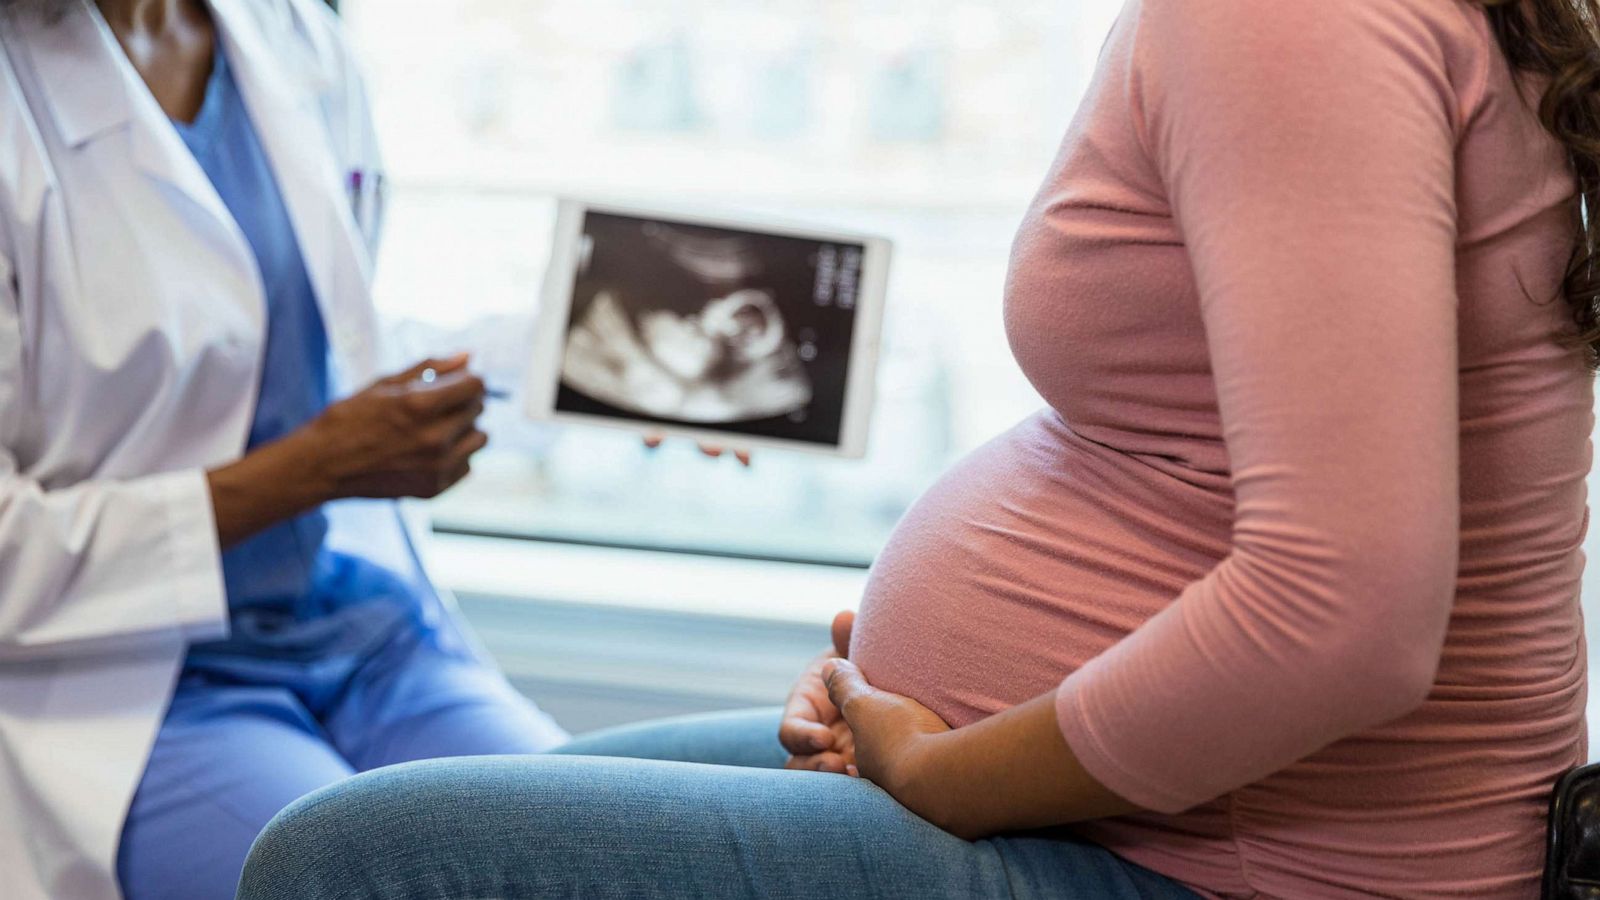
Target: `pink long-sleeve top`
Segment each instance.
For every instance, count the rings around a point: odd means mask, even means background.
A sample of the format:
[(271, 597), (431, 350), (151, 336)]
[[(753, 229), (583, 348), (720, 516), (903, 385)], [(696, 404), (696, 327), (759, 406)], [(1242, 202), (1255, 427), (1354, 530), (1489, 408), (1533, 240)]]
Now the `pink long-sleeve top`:
[(1462, 0), (1130, 0), (1104, 49), (1096, 77), (1016, 241), (1004, 312), (1015, 357), (1050, 407), (958, 463), (908, 514), (873, 569), (852, 652), (873, 684), (917, 698), (959, 727), (1053, 689), (1063, 735), (1093, 776), (1150, 812), (1080, 826), (1083, 835), (1213, 897), (1535, 897), (1546, 799), (1558, 774), (1584, 759), (1585, 660), (1579, 602), (1593, 392), (1581, 353), (1556, 339), (1569, 317), (1556, 289), (1575, 240), (1574, 182), (1562, 151), (1524, 101), (1480, 9)]

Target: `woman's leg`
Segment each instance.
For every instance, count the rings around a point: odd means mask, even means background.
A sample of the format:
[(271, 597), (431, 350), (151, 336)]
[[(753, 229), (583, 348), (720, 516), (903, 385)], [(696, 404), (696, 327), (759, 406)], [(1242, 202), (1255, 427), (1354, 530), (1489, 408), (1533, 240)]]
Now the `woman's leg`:
[(649, 721), (585, 734), (551, 752), (558, 754), (648, 759), (760, 768), (782, 768), (789, 756), (776, 739), (782, 712), (778, 707), (713, 713)]
[(280, 815), (257, 841), (240, 884), (241, 900), (400, 900), (404, 898), (584, 898), (588, 900), (652, 900), (831, 897), (835, 900), (932, 900), (993, 897), (1020, 900), (1194, 899), (1188, 891), (1089, 844), (1027, 836), (966, 843), (917, 818), (867, 781), (838, 775), (641, 760), (538, 756), (430, 761), (369, 772), (307, 797)]
[(224, 900), (233, 896), (249, 847), (271, 818), (298, 797), (353, 774), (353, 770), (328, 743), (319, 726), (289, 691), (274, 688), (213, 685), (187, 677), (179, 686), (158, 736), (124, 826), (116, 868), (126, 900)]

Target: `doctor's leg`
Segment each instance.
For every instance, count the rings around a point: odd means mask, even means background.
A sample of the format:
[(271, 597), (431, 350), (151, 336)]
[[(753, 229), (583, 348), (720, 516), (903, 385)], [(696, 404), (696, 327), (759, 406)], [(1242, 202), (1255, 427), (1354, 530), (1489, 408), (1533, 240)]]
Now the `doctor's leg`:
[(453, 632), (437, 633), (425, 630), (408, 630), (398, 634), (357, 670), (340, 698), (322, 717), (324, 726), (345, 758), (362, 771), (402, 762), (445, 757), (541, 753), (567, 741), (569, 735), (545, 713), (510, 686), (499, 671), (473, 654)]
[(313, 718), (290, 692), (276, 688), (219, 685), (191, 675), (181, 681), (159, 733), (124, 826), (117, 864), (118, 877), (127, 900), (225, 900), (232, 897), (250, 845), (271, 818), (298, 797), (351, 775), (353, 770), (330, 745)]

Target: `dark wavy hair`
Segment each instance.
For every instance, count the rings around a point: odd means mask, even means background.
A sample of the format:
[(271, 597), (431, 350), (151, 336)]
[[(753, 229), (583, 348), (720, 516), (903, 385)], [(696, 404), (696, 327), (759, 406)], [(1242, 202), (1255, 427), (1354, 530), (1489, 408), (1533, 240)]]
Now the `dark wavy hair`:
[(1577, 185), (1573, 213), (1577, 225), (1573, 252), (1560, 290), (1570, 308), (1575, 332), (1569, 338), (1573, 345), (1584, 347), (1590, 370), (1600, 370), (1600, 218), (1600, 72), (1600, 0), (1477, 0), (1484, 7), (1508, 64), (1518, 73), (1548, 79), (1537, 110), (1544, 127), (1565, 147)]

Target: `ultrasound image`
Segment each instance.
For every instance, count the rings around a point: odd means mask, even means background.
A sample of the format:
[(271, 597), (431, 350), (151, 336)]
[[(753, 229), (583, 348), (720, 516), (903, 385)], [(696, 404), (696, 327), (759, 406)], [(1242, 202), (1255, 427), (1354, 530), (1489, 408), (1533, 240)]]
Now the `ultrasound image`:
[(584, 222), (555, 409), (592, 415), (703, 427), (833, 446), (840, 438), (864, 247), (860, 243), (832, 242), (590, 212)]

